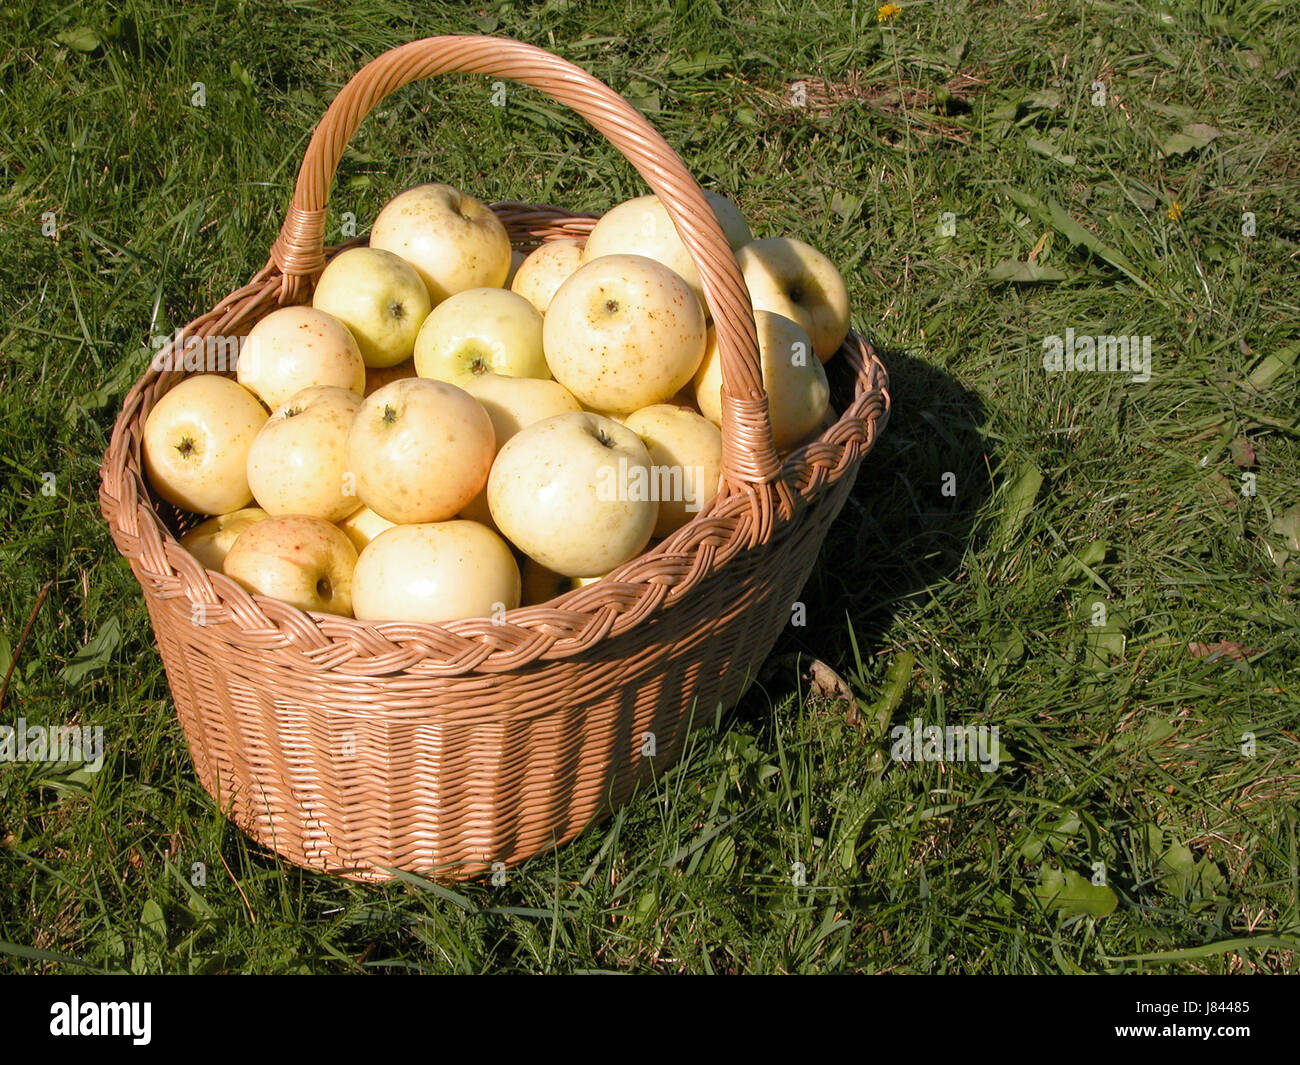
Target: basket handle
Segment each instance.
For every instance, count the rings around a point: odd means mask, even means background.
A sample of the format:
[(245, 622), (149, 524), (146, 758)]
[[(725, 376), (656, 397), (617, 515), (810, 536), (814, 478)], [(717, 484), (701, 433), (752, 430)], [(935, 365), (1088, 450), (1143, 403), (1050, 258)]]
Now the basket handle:
[(542, 49), (507, 38), (453, 35), (422, 39), (383, 53), (356, 73), (333, 100), (312, 137), (298, 174), (293, 198), (270, 256), (283, 275), (281, 300), (288, 302), (303, 299), (325, 264), (324, 245), (326, 210), (330, 188), (345, 146), (369, 112), (389, 94), (412, 82), (443, 73), (474, 73), (506, 78), (534, 87), (578, 113), (620, 150), (661, 200), (697, 267), (716, 330), (722, 374), (723, 480), (732, 486), (771, 484), (779, 471), (763, 384), (752, 304), (731, 248), (701, 190), (678, 155), (636, 109), (613, 90), (577, 66)]

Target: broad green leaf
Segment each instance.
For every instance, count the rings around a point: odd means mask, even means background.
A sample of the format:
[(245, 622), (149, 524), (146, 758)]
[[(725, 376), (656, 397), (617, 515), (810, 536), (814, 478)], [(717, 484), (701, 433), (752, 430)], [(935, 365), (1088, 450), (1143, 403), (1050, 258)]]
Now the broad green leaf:
[(12, 649), (8, 638), (2, 633), (0, 633), (0, 679), (6, 674), (12, 662)]
[(829, 203), (830, 209), (842, 218), (848, 220), (857, 216), (862, 206), (863, 200), (862, 196), (853, 194), (846, 194), (837, 190), (832, 196)]
[(714, 874), (721, 874), (730, 872), (734, 867), (736, 862), (735, 843), (733, 837), (726, 835), (718, 838), (711, 847), (705, 863), (705, 871)]
[(1154, 865), (1160, 876), (1160, 884), (1169, 894), (1182, 898), (1211, 898), (1226, 886), (1226, 880), (1216, 864), (1209, 858), (1198, 858), (1185, 843), (1177, 842), (1170, 843), (1162, 829), (1158, 825), (1148, 824), (1140, 835), (1148, 851), (1155, 856)]
[(875, 724), (879, 732), (884, 733), (911, 682), (915, 659), (914, 655), (905, 650), (896, 655), (887, 670), (879, 697), (866, 712), (867, 719)]
[(1226, 880), (1214, 862), (1207, 858), (1198, 859), (1188, 846), (1182, 843), (1171, 846), (1158, 860), (1158, 867), (1166, 874), (1161, 877), (1161, 885), (1172, 895), (1179, 897), (1210, 898), (1226, 885)]
[(248, 90), (252, 92), (254, 87), (252, 78), (242, 65), (232, 58), (229, 63), (229, 69), (232, 76)]
[(121, 630), (119, 618), (111, 616), (103, 623), (93, 639), (77, 652), (69, 663), (60, 670), (59, 679), (71, 687), (75, 687), (90, 675), (103, 668), (110, 662), (114, 653), (121, 642)]
[(1054, 909), (1067, 916), (1077, 916), (1084, 915), (1099, 918), (1109, 915), (1116, 908), (1118, 900), (1111, 888), (1104, 885), (1095, 885), (1072, 870), (1059, 870), (1044, 866), (1040, 870), (1040, 880), (1035, 889), (1035, 896), (1046, 909)]
[(78, 52), (89, 53), (96, 51), (103, 44), (100, 36), (94, 29), (84, 26), (80, 26), (62, 31), (55, 37), (58, 42)]
[(1139, 748), (1158, 745), (1177, 731), (1176, 727), (1167, 717), (1157, 714), (1151, 717), (1144, 725), (1127, 730), (1116, 737), (1113, 745), (1118, 749), (1133, 747)]
[[(1111, 657), (1123, 657), (1126, 644), (1123, 617), (1119, 610), (1102, 596), (1094, 594), (1085, 597), (1081, 603), (1080, 616), (1086, 628), (1087, 664), (1094, 668), (1106, 668)], [(1101, 617), (1104, 610), (1105, 621), (1101, 624), (1096, 624), (1093, 619)]]
[(1271, 531), (1284, 537), (1287, 548), (1292, 552), (1300, 552), (1300, 503), (1288, 509), (1281, 515), (1275, 518), (1271, 525)]
[(1214, 127), (1200, 123), (1188, 123), (1182, 130), (1167, 137), (1161, 146), (1162, 156), (1181, 155), (1206, 147), (1223, 133)]
[(1136, 266), (1117, 250), (1099, 238), (1076, 221), (1053, 199), (1042, 200), (1031, 194), (1014, 188), (1004, 187), (1005, 194), (1018, 206), (1027, 213), (1052, 227), (1073, 244), (1082, 245), (1099, 258), (1113, 266), (1145, 289), (1150, 288), (1139, 275)]
[(1059, 269), (1036, 262), (1019, 261), (1008, 259), (989, 269), (986, 275), (987, 280), (997, 282), (1033, 283), (1064, 280), (1067, 275)]
[(141, 920), (141, 930), (144, 935), (155, 944), (165, 944), (167, 936), (165, 917), (161, 907), (154, 899), (148, 898), (143, 906)]
[(1051, 142), (1031, 137), (1025, 137), (1025, 144), (1033, 151), (1068, 166), (1074, 166), (1077, 161), (1076, 157), (1067, 153)]
[(132, 957), (131, 972), (138, 974), (145, 973), (159, 966), (166, 947), (167, 934), (165, 919), (161, 906), (153, 899), (149, 897), (144, 904), (141, 915), (137, 945)]
[(1277, 378), (1294, 370), (1300, 357), (1300, 341), (1282, 347), (1265, 355), (1251, 371), (1248, 381), (1255, 388), (1261, 390), (1270, 386)]
[(1011, 546), (1031, 514), (1035, 500), (1043, 482), (1042, 474), (1031, 462), (1021, 467), (1013, 479), (1009, 481), (1004, 490), (1006, 496), (1001, 517), (993, 538), (993, 546), (997, 549), (1005, 549)]
[(1058, 577), (1062, 580), (1071, 580), (1082, 574), (1100, 582), (1100, 577), (1095, 573), (1095, 568), (1104, 562), (1109, 546), (1106, 540), (1094, 540), (1073, 551), (1062, 560), (1057, 569)]

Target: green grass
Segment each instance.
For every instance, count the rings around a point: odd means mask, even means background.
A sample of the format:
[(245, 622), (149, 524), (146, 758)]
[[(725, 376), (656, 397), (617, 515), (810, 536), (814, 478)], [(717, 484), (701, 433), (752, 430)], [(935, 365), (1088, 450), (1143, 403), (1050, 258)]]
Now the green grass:
[[(0, 664), (14, 651), (44, 582), (53, 582), (9, 683), (2, 720), (104, 726), (108, 760), (96, 776), (27, 762), (0, 765), (0, 969), (137, 971), (1294, 972), (1300, 969), (1300, 677), (1297, 255), (1300, 251), (1300, 148), (1295, 111), (1300, 35), (1284, 1), (909, 3), (883, 28), (872, 5), (759, 3), (616, 4), (214, 3), (140, 3), (6, 6), (0, 18), (0, 514)], [(640, 105), (703, 183), (738, 199), (758, 235), (796, 234), (830, 254), (848, 278), (856, 326), (876, 343), (892, 372), (895, 410), (804, 594), (808, 624), (789, 629), (763, 677), (737, 709), (705, 724), (683, 763), (603, 825), (493, 884), (360, 887), (287, 867), (226, 824), (195, 780), (138, 589), (97, 514), (97, 470), (121, 396), (146, 363), (148, 338), (184, 325), (264, 263), (310, 132), (335, 91), (371, 56), (419, 36), (470, 30), (517, 36), (577, 61)], [(493, 108), (487, 79), (450, 78), (403, 89), (366, 122), (344, 157), (331, 205), (331, 240), (345, 210), (364, 223), (392, 193), (420, 180), (445, 180), (478, 195), (601, 210), (644, 189), (630, 166), (579, 121), (523, 87)], [(890, 729), (913, 721), (997, 726), (1008, 757), (999, 769), (890, 760)], [(1042, 338), (1066, 332), (1152, 336), (1153, 378), (1043, 372)], [(858, 710), (808, 686), (807, 659), (821, 660), (851, 687)], [(1033, 259), (1057, 280), (997, 282), (991, 268)], [(1219, 135), (1184, 152), (1169, 137), (1197, 123)], [(1192, 655), (1189, 643), (1248, 648), (1247, 657)], [(55, 212), (57, 239), (41, 235), (42, 213)]]

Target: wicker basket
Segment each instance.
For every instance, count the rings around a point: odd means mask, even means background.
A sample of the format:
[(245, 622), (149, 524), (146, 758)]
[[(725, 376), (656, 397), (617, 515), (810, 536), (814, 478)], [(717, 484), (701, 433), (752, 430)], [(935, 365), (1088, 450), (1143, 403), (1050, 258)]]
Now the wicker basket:
[[(455, 880), (516, 863), (565, 841), (627, 800), (635, 787), (678, 759), (690, 724), (736, 704), (778, 638), (858, 469), (888, 416), (887, 376), (868, 345), (853, 333), (835, 357), (848, 381), (842, 415), (814, 441), (779, 462), (774, 452), (748, 295), (715, 217), (679, 158), (631, 105), (581, 69), (531, 45), (491, 37), (451, 36), (420, 40), (386, 53), (363, 68), (336, 97), (310, 141), (285, 221), (267, 264), (250, 282), (186, 327), (185, 336), (242, 335), (272, 308), (306, 301), (327, 259), (339, 249), (324, 247), (327, 194), (341, 154), (362, 119), (386, 96), (407, 83), (441, 73), (478, 73), (527, 83), (574, 109), (621, 150), (662, 200), (697, 265), (718, 334), (724, 382), (724, 477), (718, 497), (678, 533), (595, 584), (501, 618), (434, 624), (374, 623), (302, 611), (277, 600), (249, 594), (224, 575), (204, 569), (176, 540), (196, 519), (156, 500), (142, 476), (140, 444), (146, 416), (184, 372), (150, 368), (127, 394), (101, 470), (100, 504), (116, 545), (138, 578), (198, 776), (219, 807), (250, 836), (296, 864), (361, 880), (387, 880), (397, 868)], [(518, 248), (591, 231), (595, 216), (503, 202), (494, 206)]]

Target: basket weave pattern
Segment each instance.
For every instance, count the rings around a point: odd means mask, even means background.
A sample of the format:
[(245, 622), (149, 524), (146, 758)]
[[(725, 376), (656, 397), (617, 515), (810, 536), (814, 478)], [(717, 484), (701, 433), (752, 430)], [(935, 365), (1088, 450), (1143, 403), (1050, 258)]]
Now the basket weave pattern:
[[(444, 71), (478, 72), (525, 82), (574, 108), (619, 147), (663, 200), (699, 269), (718, 335), (724, 382), (724, 476), (718, 498), (664, 543), (595, 584), (497, 619), (470, 619), (445, 624), (373, 623), (304, 611), (246, 591), (222, 574), (203, 569), (175, 538), (193, 519), (156, 501), (142, 475), (140, 444), (147, 413), (184, 372), (148, 369), (126, 396), (101, 472), (100, 503), (115, 543), (139, 580), (198, 777), (223, 810), (251, 836), (295, 863), (359, 879), (386, 879), (395, 867), (461, 879), (567, 841), (680, 756), (689, 726), (735, 704), (774, 645), (859, 468), (888, 417), (887, 376), (868, 344), (852, 333), (839, 353), (854, 378), (853, 394), (835, 424), (780, 462), (773, 448), (748, 294), (716, 221), (683, 163), (630, 105), (579, 68), (531, 46), (495, 38), (445, 37), (418, 41), (376, 58), (340, 92), (314, 135), (271, 260), (252, 280), (185, 328), (185, 336), (244, 335), (259, 318), (279, 306), (306, 302), (323, 266), (337, 250), (322, 243), (328, 189), (343, 149), (365, 114), (400, 85)], [(517, 247), (589, 233), (595, 218), (541, 205), (494, 204)]]

